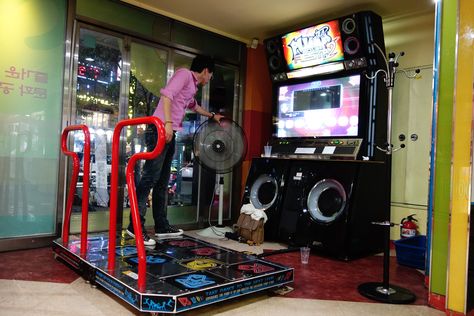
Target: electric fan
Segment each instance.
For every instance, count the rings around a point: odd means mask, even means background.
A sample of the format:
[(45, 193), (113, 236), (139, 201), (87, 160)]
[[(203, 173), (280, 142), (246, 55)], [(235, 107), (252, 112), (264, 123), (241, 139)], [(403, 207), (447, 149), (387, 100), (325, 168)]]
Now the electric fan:
[(245, 156), (247, 149), (247, 140), (244, 131), (237, 123), (230, 119), (226, 118), (222, 118), (219, 123), (214, 120), (207, 120), (198, 127), (194, 135), (193, 142), (193, 152), (195, 158), (201, 166), (216, 173), (216, 182), (219, 186), (218, 225), (214, 227), (211, 226), (207, 229), (198, 233), (203, 236), (212, 237), (220, 237), (224, 236), (225, 232), (232, 232), (232, 229), (223, 225), (223, 206), (224, 174), (231, 172), (236, 166), (240, 164)]

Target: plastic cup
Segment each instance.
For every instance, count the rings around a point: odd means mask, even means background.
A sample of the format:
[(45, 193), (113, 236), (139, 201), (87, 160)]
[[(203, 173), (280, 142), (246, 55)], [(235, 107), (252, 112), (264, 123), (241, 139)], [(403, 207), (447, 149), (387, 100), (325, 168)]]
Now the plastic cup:
[(301, 263), (304, 264), (308, 264), (309, 261), (310, 249), (309, 247), (301, 247), (300, 249), (301, 259)]
[(265, 145), (264, 148), (264, 157), (271, 157), (272, 147), (273, 146)]

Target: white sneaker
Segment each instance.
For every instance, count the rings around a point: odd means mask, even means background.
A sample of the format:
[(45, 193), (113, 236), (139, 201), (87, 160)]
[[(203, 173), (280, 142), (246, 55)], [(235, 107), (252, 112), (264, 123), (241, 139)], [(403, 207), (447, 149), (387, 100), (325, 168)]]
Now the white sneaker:
[[(143, 229), (142, 234), (143, 232), (143, 237), (144, 245), (147, 246), (154, 246), (156, 245), (156, 241), (148, 236), (148, 234)], [(128, 229), (127, 228), (126, 232), (130, 237), (135, 238), (135, 234), (131, 231)]]
[(180, 236), (185, 232), (181, 229), (179, 229), (172, 226), (169, 226), (164, 229), (157, 230), (155, 234), (155, 237), (159, 238), (163, 238), (176, 237)]

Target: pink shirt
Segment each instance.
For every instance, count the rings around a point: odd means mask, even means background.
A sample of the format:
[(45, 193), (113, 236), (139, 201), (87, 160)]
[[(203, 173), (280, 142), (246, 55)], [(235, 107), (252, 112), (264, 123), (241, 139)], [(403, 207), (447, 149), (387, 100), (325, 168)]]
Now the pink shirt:
[[(197, 104), (198, 104), (194, 97), (198, 89), (197, 80), (193, 72), (185, 68), (181, 68), (176, 71), (164, 88), (160, 90), (161, 95), (168, 97), (171, 101), (171, 118), (173, 130), (178, 131), (182, 129), (182, 121), (185, 115), (186, 109), (194, 110)], [(165, 121), (164, 109), (162, 99), (161, 97), (153, 115), (161, 119), (164, 125)]]

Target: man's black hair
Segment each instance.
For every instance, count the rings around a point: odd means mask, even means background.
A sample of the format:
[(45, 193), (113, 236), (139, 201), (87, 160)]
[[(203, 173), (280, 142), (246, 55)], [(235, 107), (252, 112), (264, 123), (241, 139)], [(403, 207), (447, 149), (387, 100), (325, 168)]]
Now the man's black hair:
[(201, 55), (197, 55), (193, 60), (191, 65), (190, 70), (198, 73), (202, 72), (206, 67), (210, 73), (214, 73), (215, 63), (213, 57)]

